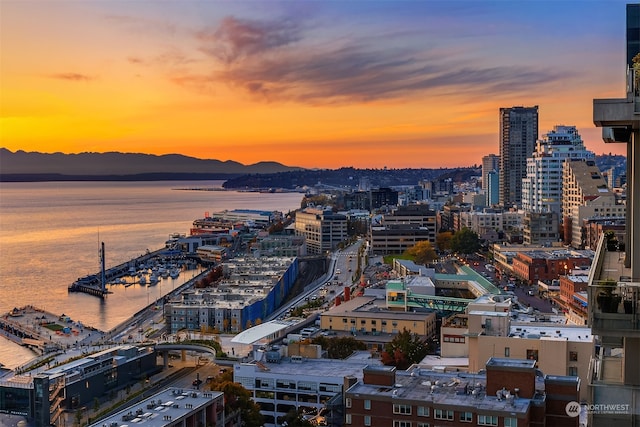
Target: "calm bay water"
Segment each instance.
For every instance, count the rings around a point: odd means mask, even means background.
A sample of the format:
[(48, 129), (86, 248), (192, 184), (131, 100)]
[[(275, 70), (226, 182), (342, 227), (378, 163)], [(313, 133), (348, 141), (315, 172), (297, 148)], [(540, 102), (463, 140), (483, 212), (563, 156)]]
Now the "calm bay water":
[[(110, 329), (123, 321), (155, 299), (191, 277), (181, 276), (175, 283), (165, 280), (153, 287), (129, 286), (110, 286), (113, 293), (104, 300), (89, 295), (67, 292), (67, 287), (78, 278), (99, 271), (99, 244), (104, 241), (107, 267), (119, 264), (144, 253), (148, 249), (153, 250), (161, 248), (172, 232), (187, 233), (194, 219), (201, 218), (208, 212), (236, 209), (278, 210), (285, 213), (299, 208), (302, 197), (300, 193), (261, 193), (226, 191), (196, 191), (179, 189), (220, 187), (223, 181), (162, 181), (158, 182), (80, 182), (2, 183), (0, 187), (0, 313), (5, 313), (13, 308), (31, 304), (56, 314), (67, 314), (73, 319), (102, 330)], [(31, 352), (0, 337), (0, 362), (11, 368), (34, 356)]]

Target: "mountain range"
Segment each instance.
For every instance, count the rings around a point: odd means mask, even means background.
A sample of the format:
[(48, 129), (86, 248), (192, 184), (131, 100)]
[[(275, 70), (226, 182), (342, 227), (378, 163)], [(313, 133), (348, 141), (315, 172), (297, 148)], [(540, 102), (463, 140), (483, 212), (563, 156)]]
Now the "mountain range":
[(303, 168), (286, 166), (276, 162), (262, 162), (246, 165), (233, 161), (223, 161), (212, 159), (200, 159), (177, 154), (157, 155), (134, 153), (108, 152), (104, 153), (88, 152), (75, 154), (28, 152), (20, 150), (13, 152), (5, 148), (0, 148), (0, 181), (23, 181), (97, 179), (138, 179), (142, 180), (173, 179), (223, 179), (248, 174), (265, 174), (300, 170)]

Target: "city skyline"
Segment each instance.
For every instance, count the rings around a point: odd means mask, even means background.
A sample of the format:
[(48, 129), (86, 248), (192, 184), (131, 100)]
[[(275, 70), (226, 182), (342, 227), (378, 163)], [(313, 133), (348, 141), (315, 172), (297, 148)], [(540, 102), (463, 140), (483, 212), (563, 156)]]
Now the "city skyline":
[(480, 164), (483, 156), (499, 152), (499, 108), (538, 105), (540, 134), (558, 125), (576, 126), (589, 150), (600, 153), (625, 154), (624, 144), (604, 144), (592, 118), (592, 98), (615, 98), (624, 93), (625, 51), (625, 0), (583, 2), (517, 2), (269, 2), (2, 2), (0, 19), (3, 44), (0, 97), (2, 146), (11, 150), (72, 153), (117, 151), (156, 154), (177, 153), (199, 158), (237, 161), (249, 165), (266, 159), (300, 167), (447, 167)]

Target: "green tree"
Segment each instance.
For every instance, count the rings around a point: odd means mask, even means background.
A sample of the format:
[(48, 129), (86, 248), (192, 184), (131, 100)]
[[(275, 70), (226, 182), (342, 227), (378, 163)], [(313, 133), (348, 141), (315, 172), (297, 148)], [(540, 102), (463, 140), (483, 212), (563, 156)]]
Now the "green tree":
[(474, 253), (480, 249), (480, 241), (479, 236), (475, 232), (470, 229), (465, 227), (459, 231), (454, 234), (451, 240), (451, 247), (453, 251), (458, 253), (469, 254)]
[(231, 369), (215, 377), (211, 385), (211, 390), (222, 391), (224, 394), (225, 410), (225, 414), (230, 414), (239, 413), (239, 417), (245, 427), (261, 427), (264, 423), (264, 417), (260, 412), (260, 408), (251, 398), (251, 392), (246, 389), (240, 384), (233, 382), (233, 375)]
[(311, 343), (321, 345), (327, 352), (328, 359), (344, 359), (348, 357), (358, 350), (367, 350), (366, 344), (350, 336), (327, 338), (323, 336), (320, 336), (313, 339)]
[(430, 352), (430, 346), (426, 339), (421, 338), (418, 334), (409, 332), (405, 327), (403, 330), (395, 336), (393, 340), (385, 345), (385, 348), (381, 355), (381, 360), (384, 365), (396, 366), (399, 369), (405, 370), (414, 363), (421, 361)]
[(436, 246), (439, 251), (446, 251), (451, 250), (451, 242), (453, 235), (453, 233), (449, 231), (444, 231), (436, 234)]
[(413, 246), (406, 250), (406, 254), (414, 257), (414, 262), (417, 264), (424, 265), (433, 261), (438, 258), (438, 257), (430, 242), (425, 240), (418, 242)]

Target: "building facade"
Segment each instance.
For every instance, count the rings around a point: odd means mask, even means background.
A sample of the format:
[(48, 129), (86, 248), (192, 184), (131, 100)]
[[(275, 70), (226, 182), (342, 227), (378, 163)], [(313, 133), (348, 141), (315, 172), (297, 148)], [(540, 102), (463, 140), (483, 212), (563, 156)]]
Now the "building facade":
[(557, 125), (536, 143), (536, 149), (526, 161), (526, 177), (522, 182), (522, 208), (526, 211), (541, 213), (555, 213), (560, 219), (562, 208), (563, 182), (563, 166), (565, 162), (574, 159), (584, 160), (593, 158), (594, 154), (586, 149), (582, 140), (575, 126)]
[(522, 202), (522, 181), (526, 176), (526, 159), (531, 156), (535, 149), (535, 145), (538, 138), (538, 106), (528, 107), (517, 106), (508, 108), (500, 108), (500, 135), (499, 204), (504, 207), (520, 206)]
[(296, 235), (305, 237), (307, 250), (308, 254), (319, 255), (335, 249), (339, 244), (347, 239), (347, 218), (343, 215), (333, 213), (330, 209), (312, 208), (307, 208), (296, 213), (295, 230)]

